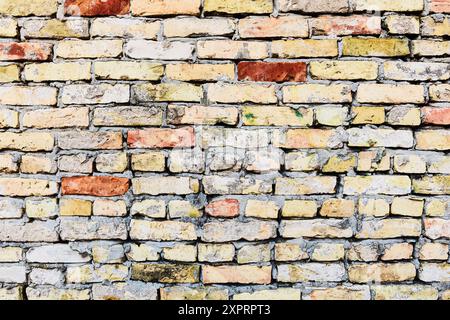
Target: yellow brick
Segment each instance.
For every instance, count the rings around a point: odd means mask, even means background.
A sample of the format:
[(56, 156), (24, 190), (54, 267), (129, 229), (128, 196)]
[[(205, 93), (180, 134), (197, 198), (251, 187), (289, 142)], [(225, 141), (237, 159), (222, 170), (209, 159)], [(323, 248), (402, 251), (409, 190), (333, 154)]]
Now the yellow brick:
[(379, 300), (437, 300), (438, 298), (438, 293), (437, 289), (431, 286), (413, 285), (389, 285), (383, 286), (377, 285), (372, 287), (374, 294), (374, 300)]
[(343, 56), (369, 56), (386, 57), (405, 56), (410, 54), (408, 40), (402, 39), (392, 39), (370, 38), (343, 38)]
[(22, 248), (18, 247), (1, 247), (0, 250), (0, 262), (18, 262), (22, 260), (23, 250)]
[(69, 62), (67, 63), (50, 63), (30, 64), (25, 66), (24, 71), (24, 76), (26, 80), (35, 82), (50, 81), (58, 81), (81, 80), (89, 80), (91, 77), (90, 71), (91, 65), (90, 63), (80, 62), (82, 63), (74, 62)]
[(55, 55), (62, 58), (96, 58), (115, 57), (119, 56), (122, 52), (123, 40), (64, 40), (57, 43), (55, 51)]
[(282, 216), (287, 218), (292, 217), (306, 217), (310, 218), (315, 216), (317, 212), (317, 202), (310, 200), (286, 200), (284, 205), (282, 209)]
[(429, 36), (447, 36), (450, 32), (450, 18), (448, 17), (437, 18), (430, 16), (428, 17), (422, 17), (421, 21), (422, 23), (422, 35)]
[(328, 199), (323, 202), (320, 212), (320, 215), (326, 217), (336, 217), (340, 218), (349, 217), (353, 216), (355, 209), (355, 204), (353, 200), (339, 199)]
[(78, 199), (61, 199), (60, 202), (60, 215), (63, 216), (90, 216), (92, 213), (92, 205), (91, 201)]
[(401, 107), (393, 107), (389, 112), (387, 116), (387, 122), (392, 125), (411, 126), (419, 126), (421, 123), (421, 114), (419, 108)]
[(43, 109), (25, 112), (23, 116), (22, 122), (25, 127), (44, 128), (56, 128), (79, 127), (89, 127), (89, 108), (85, 107), (75, 108), (67, 108)]
[(173, 261), (190, 262), (195, 262), (197, 257), (197, 249), (195, 245), (177, 244), (172, 247), (169, 247), (163, 248), (163, 255), (165, 260)]
[(59, 39), (66, 38), (87, 38), (89, 35), (89, 24), (87, 20), (79, 19), (73, 19), (62, 21), (57, 19), (43, 20), (34, 20), (28, 20), (23, 23), (23, 27), (22, 29), (26, 38), (55, 38)]
[(10, 82), (19, 81), (19, 76), (20, 70), (18, 66), (16, 65), (7, 65), (3, 66), (0, 66), (0, 83), (6, 83)]
[(315, 111), (316, 115), (316, 119), (318, 123), (323, 125), (330, 126), (339, 126), (344, 125), (345, 122), (347, 118), (348, 113), (348, 109), (346, 108), (324, 107), (318, 107)]
[(216, 83), (209, 85), (208, 91), (208, 98), (211, 102), (232, 103), (242, 103), (249, 102), (266, 104), (275, 103), (278, 101), (275, 92), (275, 88), (273, 85), (241, 83), (237, 84)]
[(283, 301), (290, 300), (300, 300), (301, 293), (300, 289), (288, 288), (280, 288), (272, 290), (263, 290), (255, 291), (251, 293), (241, 293), (233, 295), (233, 300), (285, 300)]
[(423, 130), (416, 133), (416, 149), (421, 150), (450, 150), (450, 132), (447, 130)]
[(385, 119), (385, 111), (384, 107), (356, 107), (352, 108), (352, 113), (353, 117), (352, 124), (380, 124), (384, 123)]
[(401, 12), (403, 11), (407, 12), (412, 11), (422, 11), (424, 7), (424, 4), (422, 0), (406, 0), (408, 1), (402, 0), (355, 0), (354, 3), (355, 10), (360, 11), (367, 11), (365, 10), (374, 11), (397, 11)]
[(31, 1), (23, 0), (2, 0), (0, 3), (0, 15), (25, 16), (33, 15), (40, 16), (49, 16), (56, 13), (58, 4), (58, 0), (35, 0)]
[(297, 85), (285, 86), (282, 90), (284, 103), (348, 103), (352, 101), (351, 89), (348, 85), (338, 84), (325, 85), (323, 84), (306, 84), (302, 85)]
[(309, 109), (294, 109), (287, 107), (280, 107), (276, 106), (272, 107), (264, 107), (260, 106), (250, 107), (242, 107), (243, 121), (244, 125), (253, 126), (311, 126), (313, 123), (313, 111)]
[(41, 173), (56, 173), (56, 162), (53, 157), (49, 156), (44, 156), (28, 154), (22, 156), (20, 168), (21, 172), (34, 174)]
[(165, 167), (165, 158), (163, 153), (159, 152), (147, 152), (149, 153), (136, 154), (132, 154), (131, 161), (132, 169), (136, 171), (153, 171), (160, 172), (164, 171)]
[(427, 203), (426, 208), (426, 215), (429, 216), (444, 216), (447, 211), (448, 204), (445, 200), (433, 199)]
[(317, 79), (336, 80), (357, 80), (361, 79), (368, 80), (373, 80), (377, 79), (378, 75), (378, 65), (376, 62), (364, 61), (321, 61), (317, 62), (310, 62), (310, 72), (312, 77)]
[(141, 84), (134, 86), (135, 95), (139, 101), (156, 101), (160, 102), (171, 101), (199, 102), (203, 97), (203, 91), (201, 87), (192, 84), (179, 82), (181, 83), (161, 83), (153, 85), (154, 84)]
[(234, 72), (235, 67), (234, 64), (186, 64), (171, 64), (167, 65), (166, 70), (166, 76), (171, 79), (175, 80), (184, 81), (211, 81), (230, 80), (234, 80), (235, 77)]
[(401, 84), (397, 85), (387, 84), (360, 84), (357, 93), (357, 98), (358, 102), (363, 103), (401, 104), (408, 103), (423, 103), (425, 102), (423, 85), (407, 85)]
[(357, 162), (356, 156), (352, 155), (344, 155), (342, 156), (338, 155), (336, 156), (332, 156), (323, 167), (322, 170), (324, 172), (331, 172), (346, 173), (355, 168), (356, 166), (356, 160)]
[(378, 151), (364, 151), (359, 153), (358, 158), (358, 164), (357, 171), (366, 171), (370, 172), (381, 171), (388, 171), (390, 168), (390, 155), (385, 153), (382, 149)]
[(0, 37), (15, 37), (17, 34), (17, 21), (11, 18), (0, 18)]
[(247, 203), (245, 210), (245, 215), (249, 217), (252, 217), (268, 219), (275, 219), (278, 217), (278, 213), (279, 209), (276, 203), (271, 201), (248, 200)]
[(187, 0), (183, 1), (173, 0), (154, 0), (150, 1), (146, 0), (132, 0), (131, 3), (131, 11), (133, 15), (140, 16), (148, 16), (171, 15), (179, 15), (183, 14), (190, 15), (195, 15), (200, 13), (201, 0)]
[(390, 210), (389, 203), (384, 199), (366, 199), (360, 198), (362, 199), (359, 199), (358, 207), (358, 211), (360, 215), (380, 217), (386, 216), (389, 214)]

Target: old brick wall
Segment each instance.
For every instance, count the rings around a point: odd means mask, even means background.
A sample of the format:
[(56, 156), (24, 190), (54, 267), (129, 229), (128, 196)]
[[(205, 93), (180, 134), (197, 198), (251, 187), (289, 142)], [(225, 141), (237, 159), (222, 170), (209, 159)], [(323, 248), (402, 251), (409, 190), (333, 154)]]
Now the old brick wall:
[(450, 299), (449, 239), (450, 235), (450, 83), (450, 0), (0, 0), (0, 299), (332, 299)]

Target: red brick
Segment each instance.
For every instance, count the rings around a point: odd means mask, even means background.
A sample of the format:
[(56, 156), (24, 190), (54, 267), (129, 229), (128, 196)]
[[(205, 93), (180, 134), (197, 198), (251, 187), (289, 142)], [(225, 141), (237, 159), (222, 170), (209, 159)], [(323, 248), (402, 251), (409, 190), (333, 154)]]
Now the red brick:
[(238, 76), (239, 80), (261, 81), (278, 82), (302, 82), (306, 81), (306, 64), (302, 62), (295, 63), (275, 62), (240, 62), (238, 65)]
[(216, 200), (211, 202), (206, 206), (205, 211), (208, 215), (216, 217), (235, 217), (239, 215), (239, 201), (235, 199), (224, 199), (222, 200)]
[(78, 177), (63, 177), (61, 185), (63, 194), (68, 195), (85, 195), (109, 197), (110, 196), (120, 196), (126, 193), (129, 188), (129, 178), (122, 178), (106, 176), (80, 176)]
[(65, 5), (65, 14), (73, 16), (100, 16), (119, 15), (123, 15), (129, 13), (130, 7), (130, 0), (66, 0)]
[(424, 123), (428, 124), (445, 125), (446, 125), (450, 124), (450, 107), (426, 107), (421, 109), (424, 116)]
[(313, 35), (360, 35), (381, 34), (381, 17), (357, 16), (322, 16), (312, 20), (312, 29)]
[(431, 0), (430, 9), (431, 12), (444, 13), (450, 13), (450, 1), (448, 0)]
[(195, 140), (194, 129), (190, 127), (184, 127), (186, 128), (172, 129), (163, 129), (155, 128), (143, 130), (133, 130), (129, 131), (127, 141), (129, 146), (133, 148), (164, 148), (187, 147), (191, 147), (195, 145)]
[(40, 60), (48, 60), (51, 54), (51, 44), (41, 43), (29, 43), (7, 42), (0, 42), (0, 60), (8, 61), (15, 60), (31, 60), (35, 61)]

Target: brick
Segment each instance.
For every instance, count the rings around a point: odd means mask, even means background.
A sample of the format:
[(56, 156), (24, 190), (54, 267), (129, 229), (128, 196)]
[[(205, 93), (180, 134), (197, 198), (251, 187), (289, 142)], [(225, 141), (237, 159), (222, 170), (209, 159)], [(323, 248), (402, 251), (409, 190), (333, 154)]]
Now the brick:
[(0, 179), (0, 195), (13, 196), (44, 196), (53, 195), (57, 193), (58, 186), (56, 182), (48, 180), (42, 179), (35, 179), (15, 178), (11, 178), (5, 177)]
[(407, 148), (412, 148), (414, 141), (413, 136), (411, 131), (403, 130), (381, 129), (373, 129), (367, 128), (361, 129), (357, 128), (353, 128), (346, 131), (349, 135), (348, 141), (348, 145), (352, 147), (384, 147)]
[(51, 15), (56, 13), (58, 5), (58, 0), (38, 0), (31, 2), (24, 0), (3, 0), (0, 4), (0, 14), (4, 15), (21, 16), (28, 16), (32, 15), (39, 16), (46, 16)]
[(381, 17), (360, 16), (354, 15), (349, 17), (341, 16), (321, 16), (310, 20), (312, 32), (313, 35), (332, 35), (336, 36), (351, 35), (376, 35), (381, 34)]
[(24, 71), (24, 76), (27, 81), (39, 82), (48, 81), (90, 80), (91, 76), (90, 72), (91, 64), (89, 63), (77, 63), (52, 63), (30, 64), (25, 66)]
[(407, 280), (413, 280), (416, 275), (416, 269), (413, 263), (394, 263), (390, 264), (382, 263), (375, 263), (373, 264), (354, 264), (350, 265), (348, 270), (349, 276), (350, 281), (357, 283), (364, 283), (373, 281), (380, 282), (399, 282)]
[(439, 199), (431, 199), (426, 205), (425, 209), (427, 217), (428, 216), (430, 216), (435, 217), (444, 216), (447, 210), (447, 204), (446, 202)]
[(60, 282), (63, 277), (63, 276), (62, 272), (56, 269), (48, 269), (36, 268), (31, 271), (30, 276), (30, 280), (33, 284), (44, 285), (46, 284), (51, 285), (56, 285)]
[(211, 216), (216, 217), (234, 217), (239, 215), (239, 201), (234, 199), (225, 199), (221, 200), (214, 200), (208, 204), (205, 208), (205, 213), (206, 213)]
[(448, 251), (448, 245), (443, 243), (433, 243), (429, 242), (431, 243), (424, 243), (420, 248), (419, 255), (419, 259), (422, 260), (447, 260), (449, 256)]
[(87, 20), (81, 19), (72, 19), (64, 21), (61, 21), (57, 19), (43, 20), (38, 20), (33, 19), (24, 21), (22, 30), (25, 38), (54, 38), (58, 39), (69, 38), (88, 38), (89, 34), (89, 24)]
[(377, 79), (378, 75), (378, 64), (374, 62), (366, 61), (321, 61), (315, 62), (315, 61), (310, 63), (310, 70), (311, 76), (317, 79), (326, 80), (359, 80), (357, 79), (373, 80)]
[(287, 218), (302, 217), (308, 218), (316, 216), (317, 211), (317, 202), (310, 200), (286, 200), (283, 207), (281, 212), (282, 216)]
[(21, 133), (5, 132), (0, 132), (0, 149), (6, 149), (26, 151), (30, 152), (37, 151), (51, 151), (54, 146), (54, 138), (52, 134), (45, 132), (25, 132)]
[(449, 13), (450, 11), (450, 5), (447, 0), (431, 0), (430, 6), (430, 10), (433, 12), (442, 13)]
[(441, 176), (424, 177), (420, 179), (413, 179), (413, 192), (419, 194), (433, 195), (434, 194), (438, 195), (440, 194), (444, 195), (450, 193), (449, 186), (449, 182), (450, 176)]
[(0, 266), (0, 281), (6, 283), (25, 283), (26, 281), (26, 273), (25, 266), (13, 265), (7, 265), (5, 266)]
[(431, 239), (448, 238), (446, 239), (450, 238), (450, 224), (448, 220), (436, 218), (429, 218), (425, 220), (424, 224), (425, 228), (425, 235)]
[(134, 130), (128, 131), (127, 143), (132, 148), (169, 148), (190, 147), (195, 145), (195, 137), (193, 128), (189, 127), (177, 129), (156, 129)]
[(65, 14), (72, 16), (98, 16), (119, 15), (123, 15), (128, 13), (130, 8), (130, 0), (108, 0), (104, 1), (100, 0), (67, 0), (64, 4)]
[(402, 260), (407, 260), (412, 259), (412, 255), (413, 253), (414, 247), (412, 244), (406, 243), (396, 243), (389, 245), (385, 246), (383, 255), (381, 256), (381, 260), (385, 261)]
[(237, 108), (231, 107), (211, 107), (199, 105), (188, 106), (170, 105), (169, 104), (167, 112), (167, 121), (171, 124), (198, 124), (213, 125), (222, 123), (224, 124), (233, 125), (237, 123), (238, 119), (238, 112)]
[(109, 177), (107, 176), (83, 177), (68, 177), (62, 178), (62, 182), (61, 186), (63, 194), (68, 195), (81, 195), (104, 196), (117, 196), (125, 194), (128, 190), (129, 186), (129, 180), (126, 178)]
[(166, 260), (173, 261), (190, 262), (194, 262), (196, 261), (197, 251), (196, 246), (190, 245), (178, 244), (172, 247), (167, 247), (163, 249), (163, 253), (165, 261)]
[(320, 243), (315, 246), (311, 256), (312, 261), (326, 262), (343, 260), (345, 252), (344, 246), (343, 244), (325, 243)]
[(410, 216), (420, 217), (422, 214), (424, 206), (424, 203), (422, 199), (410, 198), (401, 198), (397, 197), (393, 199), (391, 207), (391, 214), (397, 215)]
[(289, 63), (279, 62), (275, 63), (267, 62), (240, 62), (238, 65), (238, 80), (257, 81), (280, 82), (302, 82), (306, 81), (306, 63)]
[(421, 109), (423, 116), (424, 116), (423, 121), (425, 124), (444, 125), (446, 125), (450, 124), (450, 108), (443, 107), (441, 108), (429, 107), (425, 107)]
[(421, 150), (449, 150), (450, 146), (450, 133), (445, 130), (423, 130), (416, 132), (416, 149)]
[(337, 13), (341, 12), (345, 12), (349, 11), (349, 6), (348, 1), (344, 0), (330, 1), (332, 0), (319, 0), (315, 1), (309, 0), (304, 1), (296, 0), (280, 0), (279, 3), (281, 12), (295, 11), (299, 11), (307, 13), (335, 12)]
[(199, 184), (197, 179), (187, 177), (163, 176), (160, 177), (156, 176), (154, 177), (140, 178), (136, 178), (132, 179), (133, 193), (136, 194), (148, 194), (152, 195), (167, 194), (188, 194), (197, 193), (199, 189)]
[(99, 282), (106, 281), (114, 282), (121, 281), (125, 280), (128, 274), (128, 267), (121, 265), (105, 265), (98, 267), (94, 267), (90, 265), (84, 265), (82, 266), (72, 266), (67, 268), (66, 279), (67, 283), (82, 283), (82, 284)]
[(3, 154), (1, 155), (0, 156), (0, 172), (5, 173), (10, 173), (17, 172), (18, 170), (17, 158), (16, 160), (12, 155), (8, 154)]
[(450, 65), (443, 63), (433, 63), (411, 62), (384, 62), (384, 75), (386, 79), (398, 80), (417, 81), (427, 81), (448, 80), (450, 77)]
[(392, 125), (399, 126), (419, 126), (421, 123), (421, 117), (419, 108), (399, 107), (394, 107), (388, 112), (387, 117), (387, 122)]
[(56, 288), (45, 286), (41, 287), (34, 287), (36, 288), (28, 287), (26, 289), (26, 295), (29, 300), (90, 300), (90, 290), (86, 289), (82, 290), (76, 289), (64, 289)]
[(175, 150), (171, 151), (169, 157), (169, 171), (178, 173), (181, 172), (186, 172), (203, 173), (205, 170), (205, 156), (201, 149), (197, 148), (186, 150), (187, 149)]
[(278, 215), (279, 208), (275, 202), (267, 201), (252, 200), (248, 200), (245, 209), (245, 216), (250, 217), (260, 218), (267, 219), (277, 219)]
[(178, 286), (171, 287), (160, 288), (160, 294), (161, 300), (228, 300), (228, 290), (212, 287), (205, 287), (193, 288)]
[(425, 56), (439, 56), (448, 55), (450, 51), (450, 41), (446, 41), (422, 40), (412, 40), (412, 52), (414, 55)]
[(166, 216), (166, 209), (165, 207), (166, 205), (164, 201), (157, 200), (153, 200), (147, 199), (149, 200), (144, 200), (136, 202), (134, 202), (131, 208), (131, 215), (141, 215), (153, 218), (165, 218)]
[(127, 238), (127, 230), (126, 225), (123, 219), (117, 218), (93, 217), (95, 218), (75, 217), (64, 217), (60, 219), (60, 236), (62, 240), (72, 241), (79, 240), (123, 240)]
[(58, 206), (56, 199), (46, 198), (41, 200), (27, 199), (25, 202), (25, 207), (26, 213), (29, 218), (33, 218), (42, 219), (56, 217), (59, 211)]
[(401, 12), (422, 11), (424, 8), (424, 4), (422, 0), (412, 0), (408, 1), (396, 0), (355, 0), (354, 3), (354, 9), (357, 11), (392, 11)]
[(164, 72), (164, 68), (163, 65), (153, 63), (145, 62), (119, 61), (100, 61), (94, 63), (94, 72), (96, 77), (100, 79), (117, 80), (159, 80), (162, 76)]
[(259, 245), (248, 245), (244, 246), (238, 250), (237, 255), (237, 262), (240, 264), (244, 264), (260, 262), (269, 262), (271, 259), (271, 250), (270, 245), (266, 244)]
[(133, 15), (138, 16), (148, 16), (171, 15), (196, 15), (200, 13), (201, 0), (188, 0), (181, 2), (174, 0), (156, 0), (150, 2), (146, 0), (132, 0), (131, 3), (131, 11)]
[(308, 20), (301, 16), (289, 15), (290, 16), (266, 17), (248, 17), (239, 20), (238, 27), (240, 38), (258, 38), (281, 37), (297, 37), (304, 38), (308, 37), (309, 33)]
[(243, 83), (237, 84), (217, 83), (215, 84), (210, 84), (208, 88), (208, 100), (212, 102), (227, 103), (244, 103), (249, 102), (265, 104), (276, 103), (277, 99), (274, 85), (258, 84), (251, 84)]
[(368, 286), (353, 286), (349, 287), (345, 286), (338, 286), (333, 288), (320, 288), (314, 289), (307, 295), (302, 297), (305, 300), (365, 300), (370, 300), (370, 291)]
[(96, 126), (158, 126), (162, 125), (163, 110), (157, 107), (142, 107), (128, 106), (126, 107), (121, 107), (95, 108), (93, 116), (93, 124)]
[(22, 260), (23, 253), (23, 249), (18, 247), (3, 247), (1, 248), (0, 249), (0, 261), (3, 262), (18, 262)]
[(23, 114), (22, 123), (25, 127), (42, 128), (56, 128), (79, 127), (89, 127), (89, 108), (62, 108), (60, 109), (43, 109), (32, 111), (27, 112)]
[(174, 37), (189, 37), (206, 35), (209, 36), (216, 36), (232, 34), (235, 30), (235, 24), (233, 20), (224, 18), (201, 19), (194, 17), (182, 18), (166, 19), (163, 23), (164, 31), (164, 35), (169, 38)]
[(284, 104), (285, 103), (347, 103), (351, 101), (351, 89), (348, 85), (334, 84), (330, 85), (316, 84), (305, 84), (303, 85), (295, 85), (283, 87), (282, 91)]
[(109, 285), (97, 284), (92, 285), (92, 295), (94, 300), (157, 300), (157, 290), (154, 285), (138, 282), (130, 281), (121, 283), (122, 282), (114, 283)]
[(119, 56), (122, 52), (122, 47), (123, 43), (122, 40), (64, 40), (57, 43), (55, 50), (55, 55), (62, 58), (74, 59), (83, 58), (100, 58), (115, 57)]
[(186, 42), (177, 41), (165, 42), (161, 42), (145, 40), (131, 40), (126, 43), (124, 49), (124, 53), (129, 57), (135, 59), (145, 59), (168, 60), (187, 60), (191, 59), (195, 47), (192, 43)]
[(89, 157), (85, 154), (78, 154), (76, 155), (60, 156), (58, 166), (59, 170), (63, 172), (86, 173), (93, 173), (93, 160), (95, 159)]
[(121, 153), (105, 154), (99, 154), (96, 159), (96, 167), (97, 171), (101, 172), (112, 173), (118, 173), (123, 172), (127, 169), (128, 163), (128, 159), (126, 153)]
[(57, 101), (57, 95), (58, 89), (51, 87), (37, 86), (33, 87), (29, 86), (13, 86), (9, 87), (0, 87), (0, 104), (7, 105), (14, 105), (25, 106), (40, 105), (51, 106), (56, 105)]
[(348, 112), (348, 108), (318, 107), (316, 109), (316, 119), (319, 124), (330, 126), (336, 126), (334, 127), (340, 126), (345, 124), (347, 118)]
[(26, 173), (56, 173), (56, 162), (53, 157), (44, 156), (24, 155), (21, 160), (21, 172)]
[(161, 27), (161, 23), (158, 21), (147, 21), (130, 19), (108, 18), (97, 18), (92, 21), (90, 32), (92, 36), (113, 37), (133, 38), (142, 39), (156, 39)]
[(203, 184), (204, 192), (207, 194), (225, 195), (228, 194), (257, 194), (270, 193), (272, 189), (272, 184), (267, 181), (262, 180), (244, 176), (240, 178), (216, 176), (204, 176), (202, 183)]
[(437, 300), (438, 296), (438, 293), (436, 289), (430, 286), (416, 285), (378, 285), (372, 286), (372, 290), (374, 293), (374, 299), (377, 300)]
[(126, 253), (127, 259), (131, 260), (132, 261), (138, 261), (142, 262), (149, 261), (157, 261), (159, 258), (159, 250), (153, 246), (143, 243), (145, 244), (131, 244), (130, 247), (130, 251)]
[(54, 245), (49, 245), (34, 247), (28, 250), (26, 256), (27, 261), (31, 262), (40, 263), (82, 263), (90, 261), (90, 257), (83, 255), (76, 251), (71, 248), (70, 245), (64, 244), (52, 244)]
[(200, 266), (196, 265), (185, 265), (163, 264), (148, 264), (136, 263), (131, 265), (131, 279), (136, 280), (147, 282), (176, 283), (194, 283), (199, 281)]
[(357, 97), (358, 102), (363, 103), (397, 104), (410, 103), (420, 104), (425, 102), (423, 86), (417, 85), (401, 85), (379, 84), (362, 84), (358, 86)]
[(272, 267), (270, 266), (208, 266), (206, 265), (202, 267), (202, 276), (204, 284), (219, 283), (228, 283), (251, 284), (267, 284), (271, 282), (272, 272)]
[(338, 155), (330, 157), (322, 169), (322, 172), (337, 172), (344, 173), (348, 172), (356, 167), (356, 163), (357, 161), (356, 156), (349, 154), (351, 155)]
[(434, 161), (429, 165), (428, 172), (431, 173), (438, 173), (449, 174), (450, 172), (450, 166), (449, 168), (450, 162), (450, 157), (444, 156), (440, 157), (437, 157), (435, 161)]
[(448, 263), (422, 263), (419, 270), (419, 279), (425, 282), (446, 282), (450, 281), (450, 267)]
[(386, 17), (385, 24), (386, 22), (387, 29), (390, 34), (400, 34), (398, 35), (407, 34), (420, 34), (420, 21), (418, 17), (405, 16), (395, 15), (391, 15)]
[(275, 184), (275, 194), (280, 195), (299, 195), (322, 194), (330, 194), (335, 193), (336, 183), (336, 179), (333, 177), (320, 176), (322, 177), (314, 177), (292, 178), (277, 178)]
[(272, 42), (272, 54), (274, 58), (290, 58), (313, 57), (334, 57), (338, 55), (338, 48), (337, 41), (332, 39), (317, 40), (315, 39), (307, 39), (303, 40), (276, 40)]
[(324, 201), (320, 210), (320, 215), (326, 217), (331, 217), (342, 218), (349, 217), (353, 216), (355, 209), (355, 204), (353, 200), (339, 199), (328, 199)]
[(447, 84), (439, 84), (437, 85), (431, 85), (429, 89), (430, 100), (432, 101), (441, 102), (450, 102), (449, 85)]
[(249, 293), (245, 292), (246, 293), (233, 294), (233, 300), (291, 300), (300, 300), (301, 294), (300, 289), (286, 288), (277, 288), (279, 289), (267, 290), (260, 290)]
[(60, 215), (63, 216), (91, 216), (92, 212), (92, 205), (91, 201), (87, 200), (75, 199), (63, 198), (59, 200), (60, 211)]
[(395, 172), (406, 173), (425, 173), (426, 171), (426, 164), (424, 160), (419, 156), (410, 155), (396, 155), (398, 156), (394, 156), (394, 170)]
[(160, 152), (146, 152), (148, 153), (134, 154), (131, 155), (131, 168), (136, 171), (153, 171), (160, 172), (164, 171), (165, 167), (165, 159), (164, 155)]
[(320, 168), (319, 159), (318, 155), (313, 153), (303, 152), (290, 152), (285, 154), (285, 166), (286, 170), (291, 171), (313, 171)]
[(411, 180), (406, 176), (384, 176), (381, 175), (377, 176), (367, 176), (345, 177), (344, 180), (344, 194), (348, 195), (367, 194), (373, 194), (402, 195), (410, 193), (411, 189)]
[(202, 244), (202, 243), (198, 245), (198, 260), (201, 262), (228, 262), (232, 261), (235, 255), (235, 249), (234, 245), (230, 244)]
[(129, 85), (119, 84), (112, 85), (110, 84), (103, 83), (101, 84), (97, 84), (91, 85), (87, 84), (73, 85), (67, 85), (63, 87), (61, 98), (61, 102), (65, 104), (97, 104), (120, 103), (126, 103), (130, 101)]
[(19, 77), (20, 71), (18, 66), (16, 65), (7, 65), (5, 66), (0, 66), (0, 83), (5, 83), (19, 81)]
[(23, 213), (23, 201), (19, 199), (7, 198), (0, 198), (0, 216), (2, 219), (5, 218), (21, 218)]
[(163, 83), (154, 85), (152, 84), (140, 84), (133, 87), (134, 95), (136, 100), (140, 102), (146, 102), (150, 101), (163, 102), (177, 101), (184, 102), (200, 102), (203, 97), (203, 92), (202, 87), (194, 85), (189, 83), (184, 83), (180, 82), (178, 83)]
[(93, 214), (97, 216), (108, 216), (115, 217), (124, 216), (127, 214), (127, 210), (125, 202), (121, 200), (116, 201), (112, 200), (105, 200), (99, 199), (94, 201), (93, 206)]
[(287, 107), (263, 107), (261, 106), (251, 107), (243, 107), (243, 124), (250, 126), (311, 126), (313, 122), (313, 112), (308, 109), (294, 109)]
[(244, 59), (255, 60), (267, 58), (269, 57), (268, 48), (268, 44), (264, 42), (254, 41), (244, 41), (222, 40), (206, 40), (206, 41), (197, 41), (197, 53), (199, 58), (204, 59), (228, 59), (233, 60)]
[(171, 79), (175, 80), (184, 81), (199, 81), (204, 82), (209, 81), (232, 80), (234, 79), (234, 71), (235, 67), (234, 64), (191, 64), (182, 63), (178, 64), (170, 64), (166, 66), (166, 76)]
[(422, 17), (421, 20), (422, 23), (421, 34), (425, 36), (444, 36), (449, 34), (450, 30), (450, 18), (446, 17), (440, 18), (438, 18), (431, 16), (427, 17)]
[(378, 260), (379, 254), (378, 252), (379, 248), (377, 243), (371, 242), (367, 243), (361, 242), (363, 243), (354, 243), (348, 251), (347, 254), (347, 259), (350, 261), (356, 261), (373, 262)]
[(197, 208), (195, 204), (194, 204), (189, 201), (178, 200), (174, 200), (169, 202), (169, 207), (168, 205), (170, 219), (171, 218), (181, 218), (185, 217), (192, 218), (200, 218), (203, 214), (199, 208)]
[(221, 222), (208, 222), (203, 225), (203, 234), (201, 235), (201, 239), (206, 242), (225, 242), (242, 240), (253, 241), (270, 239), (276, 237), (277, 222), (268, 221), (259, 221), (255, 220), (246, 222), (241, 222), (234, 220), (229, 220)]
[(314, 281), (323, 282), (340, 282), (344, 280), (346, 275), (345, 267), (341, 264), (335, 263), (304, 263), (302, 264), (280, 265), (278, 267), (278, 273), (277, 280), (280, 282), (290, 283)]
[(353, 107), (352, 110), (352, 115), (353, 117), (352, 124), (381, 124), (385, 122), (385, 111), (384, 107)]
[(17, 25), (18, 27), (17, 21), (12, 18), (0, 18), (0, 36), (3, 37), (15, 37), (17, 34)]
[(17, 220), (0, 220), (0, 241), (11, 242), (58, 242), (58, 234), (56, 231), (56, 222), (51, 220), (47, 221), (35, 221), (26, 223), (26, 224), (21, 221)]
[(289, 149), (308, 149), (319, 148), (317, 149), (328, 148), (333, 149), (338, 148), (342, 146), (342, 142), (338, 132), (334, 130), (318, 129), (288, 129), (285, 133), (276, 131), (273, 136), (273, 144), (278, 147)]
[(314, 238), (312, 237), (321, 238), (351, 238), (353, 234), (352, 228), (347, 220), (337, 219), (316, 219), (312, 220), (294, 220), (282, 221), (280, 225), (280, 235), (285, 238), (297, 238), (301, 237)]
[(365, 239), (370, 239), (368, 238), (377, 239), (391, 238), (412, 237), (416, 237), (420, 236), (421, 232), (421, 221), (412, 219), (386, 219), (384, 220), (371, 220), (363, 221), (361, 230), (356, 234), (356, 238)]
[(59, 134), (58, 141), (58, 146), (62, 149), (66, 150), (73, 149), (84, 149), (88, 150), (107, 149), (120, 149), (122, 146), (122, 132), (106, 131), (100, 132), (78, 131), (67, 131)]
[(273, 9), (273, 1), (269, 0), (244, 0), (237, 2), (230, 0), (225, 0), (221, 1), (215, 0), (205, 0), (204, 7), (204, 11), (207, 13), (211, 12), (224, 13), (236, 14), (247, 13), (255, 13), (259, 14), (264, 13), (272, 13)]
[(378, 38), (347, 38), (349, 37), (343, 39), (343, 56), (365, 56), (384, 57), (388, 57), (405, 56), (410, 54), (410, 48), (409, 50), (408, 40), (403, 39), (385, 38), (384, 39)]

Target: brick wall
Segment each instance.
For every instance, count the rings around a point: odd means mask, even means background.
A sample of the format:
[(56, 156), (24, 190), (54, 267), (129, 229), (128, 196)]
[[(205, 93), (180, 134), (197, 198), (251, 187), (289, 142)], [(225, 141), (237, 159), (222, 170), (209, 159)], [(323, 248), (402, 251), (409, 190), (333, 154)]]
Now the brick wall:
[(450, 59), (450, 0), (25, 0), (0, 0), (0, 298), (22, 299), (331, 299), (449, 299), (450, 177)]

